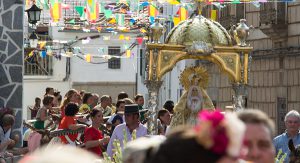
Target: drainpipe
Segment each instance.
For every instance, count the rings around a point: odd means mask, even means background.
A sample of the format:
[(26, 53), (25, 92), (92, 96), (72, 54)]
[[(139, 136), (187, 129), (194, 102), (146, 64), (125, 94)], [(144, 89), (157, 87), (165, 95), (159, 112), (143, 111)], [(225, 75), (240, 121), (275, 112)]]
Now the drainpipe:
[(69, 79), (70, 73), (70, 58), (68, 57), (66, 57), (66, 74), (64, 78), (63, 77), (62, 81), (67, 81)]

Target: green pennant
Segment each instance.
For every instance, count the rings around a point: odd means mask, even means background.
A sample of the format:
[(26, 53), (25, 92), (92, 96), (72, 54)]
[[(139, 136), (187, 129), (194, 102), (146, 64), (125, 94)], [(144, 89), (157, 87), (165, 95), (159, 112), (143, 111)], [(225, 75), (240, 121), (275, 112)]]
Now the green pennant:
[(107, 19), (111, 17), (112, 13), (112, 11), (110, 10), (104, 10), (104, 14)]
[(56, 0), (50, 0), (51, 7), (52, 5), (53, 7)]
[(45, 10), (49, 10), (50, 8), (48, 2), (48, 0), (43, 0), (44, 2), (43, 3), (43, 7)]
[(75, 19), (71, 19), (68, 23), (73, 24), (75, 24)]
[(99, 13), (104, 13), (105, 7), (105, 3), (103, 2), (102, 1), (99, 5)]
[(84, 14), (84, 7), (82, 6), (75, 6), (75, 10), (77, 11), (81, 18)]
[(237, 4), (241, 3), (240, 0), (233, 0), (232, 3), (233, 4)]

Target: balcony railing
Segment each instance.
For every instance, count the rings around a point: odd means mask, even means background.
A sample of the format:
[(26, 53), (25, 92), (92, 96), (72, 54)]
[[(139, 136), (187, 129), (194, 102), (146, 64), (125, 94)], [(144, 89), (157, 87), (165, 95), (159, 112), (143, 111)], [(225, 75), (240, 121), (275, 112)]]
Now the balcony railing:
[(277, 13), (275, 9), (271, 10), (264, 10), (260, 11), (260, 24), (267, 24), (265, 25), (271, 24), (275, 24), (276, 20), (276, 13)]
[(277, 39), (284, 38), (287, 36), (287, 23), (286, 12), (286, 8), (285, 4), (278, 4), (275, 8), (271, 8), (263, 9), (260, 11), (260, 23), (259, 25), (262, 32), (273, 39)]
[(38, 53), (39, 52), (33, 52), (36, 54), (32, 55), (34, 56), (28, 57), (28, 53), (26, 54), (27, 51), (29, 51), (25, 49), (24, 69), (24, 75), (33, 76), (51, 76), (53, 73), (53, 69), (52, 67), (53, 63), (52, 63), (53, 58), (54, 57), (46, 55), (43, 59)]

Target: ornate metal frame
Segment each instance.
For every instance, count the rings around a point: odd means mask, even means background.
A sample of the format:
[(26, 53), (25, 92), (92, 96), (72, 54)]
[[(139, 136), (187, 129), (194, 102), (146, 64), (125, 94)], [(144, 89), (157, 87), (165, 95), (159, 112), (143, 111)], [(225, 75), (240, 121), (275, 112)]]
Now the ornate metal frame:
[[(159, 89), (161, 85), (163, 75), (172, 70), (176, 63), (182, 60), (189, 59), (207, 60), (218, 65), (222, 72), (228, 75), (231, 81), (235, 92), (234, 101), (234, 106), (236, 110), (243, 109), (245, 96), (247, 91), (246, 87), (248, 83), (248, 75), (250, 70), (249, 65), (251, 61), (251, 57), (248, 55), (253, 48), (248, 46), (246, 43), (246, 39), (249, 34), (249, 27), (245, 24), (246, 20), (242, 19), (240, 25), (231, 31), (231, 39), (238, 45), (231, 45), (231, 43), (225, 46), (215, 45), (210, 45), (201, 41), (194, 41), (191, 46), (178, 45), (172, 44), (160, 44), (157, 40), (151, 43), (146, 44), (147, 48), (147, 52), (146, 59), (148, 64), (147, 67), (147, 75), (145, 84), (146, 84), (150, 98), (148, 105), (148, 109), (150, 113), (148, 124), (148, 134), (157, 134), (157, 124), (156, 117), (158, 110), (158, 101)], [(151, 32), (159, 38), (162, 36), (162, 27), (156, 25)]]
[[(154, 80), (159, 81), (162, 79), (163, 75), (172, 70), (176, 63), (182, 60), (189, 59), (207, 60), (212, 62), (218, 65), (222, 71), (226, 73), (234, 83), (248, 84), (248, 60), (249, 54), (253, 47), (249, 47), (231, 46), (233, 47), (217, 46), (213, 47), (213, 52), (208, 55), (193, 55), (185, 51), (185, 46), (180, 45), (158, 44), (153, 44), (151, 43), (146, 45), (149, 51), (148, 59), (149, 63), (148, 72), (148, 80)], [(244, 58), (242, 62), (241, 58)], [(243, 57), (239, 56), (243, 55)]]

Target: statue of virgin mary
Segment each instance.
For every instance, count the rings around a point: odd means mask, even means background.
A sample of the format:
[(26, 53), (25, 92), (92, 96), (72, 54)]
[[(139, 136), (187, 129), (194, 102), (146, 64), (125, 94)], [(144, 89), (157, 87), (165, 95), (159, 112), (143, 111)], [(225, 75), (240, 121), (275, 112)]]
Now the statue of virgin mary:
[(174, 108), (174, 113), (170, 126), (172, 128), (181, 125), (195, 125), (197, 122), (197, 116), (199, 112), (200, 111), (204, 109), (213, 110), (215, 109), (212, 102), (210, 98), (207, 94), (204, 88), (206, 88), (208, 84), (208, 74), (206, 70), (202, 67), (192, 67), (185, 69), (182, 73), (180, 79), (181, 84), (184, 86), (185, 90), (179, 101)]

